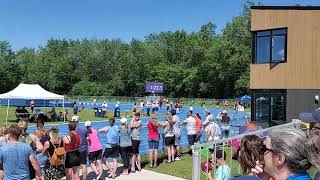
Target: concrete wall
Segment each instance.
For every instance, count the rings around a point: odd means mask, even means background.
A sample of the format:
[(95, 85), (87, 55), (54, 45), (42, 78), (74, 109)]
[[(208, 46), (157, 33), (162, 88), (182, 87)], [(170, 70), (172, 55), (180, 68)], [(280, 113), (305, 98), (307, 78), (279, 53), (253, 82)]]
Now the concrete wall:
[(295, 119), (298, 118), (299, 113), (304, 112), (311, 112), (320, 107), (320, 104), (316, 105), (314, 101), (315, 94), (320, 95), (320, 89), (316, 90), (296, 90), (288, 89), (287, 92), (287, 106), (286, 110), (287, 116), (287, 120)]

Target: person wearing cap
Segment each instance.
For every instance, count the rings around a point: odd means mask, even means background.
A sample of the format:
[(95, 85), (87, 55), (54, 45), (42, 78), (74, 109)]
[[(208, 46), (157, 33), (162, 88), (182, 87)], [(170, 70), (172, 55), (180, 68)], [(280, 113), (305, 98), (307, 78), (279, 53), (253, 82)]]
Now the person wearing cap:
[(314, 134), (320, 136), (320, 107), (318, 110), (317, 108), (314, 112), (310, 113), (300, 113), (299, 116), (300, 120), (302, 120), (304, 122), (310, 123), (310, 128), (311, 132), (309, 133)]
[[(103, 156), (104, 160), (105, 158), (105, 163), (106, 167), (110, 170), (110, 174), (107, 176), (110, 178), (115, 178), (117, 169), (117, 163), (118, 165), (117, 159), (119, 156), (118, 144), (119, 142), (119, 128), (116, 124), (115, 126), (115, 120), (114, 118), (110, 118), (109, 121), (109, 125), (105, 127), (99, 129), (99, 132), (102, 133), (106, 133), (106, 137), (107, 141), (105, 146), (105, 150)], [(112, 158), (113, 163), (112, 166), (111, 166), (107, 160), (108, 158)]]
[(211, 172), (204, 172), (205, 175), (207, 175), (209, 180), (214, 180), (212, 179), (221, 180), (229, 180), (231, 177), (231, 173), (230, 168), (226, 163), (226, 152), (222, 150), (218, 149), (210, 148), (209, 150), (211, 153), (211, 159), (212, 163), (218, 167), (215, 172), (214, 177), (212, 177)]
[(132, 141), (132, 160), (131, 172), (135, 172), (135, 166), (137, 166), (138, 170), (141, 171), (141, 158), (139, 153), (139, 149), (141, 138), (141, 132), (142, 122), (140, 118), (140, 113), (136, 113), (132, 119), (130, 124)]
[(226, 110), (225, 110), (221, 112), (217, 115), (217, 117), (216, 118), (220, 120), (221, 120), (221, 124), (222, 138), (227, 138), (229, 137), (230, 127), (229, 123), (230, 123), (231, 118), (228, 114)]
[(71, 121), (76, 123), (77, 124), (75, 132), (80, 136), (80, 146), (79, 144), (80, 160), (82, 169), (83, 179), (85, 180), (87, 175), (87, 165), (86, 167), (87, 162), (88, 146), (87, 137), (88, 131), (86, 127), (82, 124), (79, 124), (79, 116), (73, 116), (71, 120)]
[(213, 121), (210, 122), (206, 125), (204, 130), (206, 134), (205, 140), (207, 141), (205, 142), (211, 142), (209, 141), (217, 140), (219, 139), (221, 134), (221, 130), (218, 124)]
[(122, 160), (124, 165), (124, 169), (122, 175), (128, 175), (129, 173), (128, 171), (130, 163), (130, 155), (132, 147), (131, 136), (131, 130), (127, 123), (127, 118), (121, 118), (120, 121), (121, 124), (119, 128), (119, 136), (120, 136), (119, 140), (120, 152)]
[[(91, 121), (86, 121), (85, 123), (85, 127), (86, 127), (88, 132), (88, 136), (87, 139), (90, 145), (89, 150), (88, 158), (89, 158), (91, 168), (95, 174), (97, 180), (100, 178), (103, 173), (102, 165), (101, 161), (102, 157), (102, 147), (100, 143), (98, 134), (96, 129), (92, 128), (91, 125)], [(96, 162), (98, 167), (96, 167), (95, 162)]]
[(320, 108), (318, 109), (317, 109), (312, 113), (301, 113), (300, 112), (299, 117), (302, 121), (310, 123), (310, 136), (307, 141), (306, 144), (306, 149), (308, 153), (306, 154), (310, 157), (307, 159), (311, 159), (311, 162), (315, 168), (316, 167), (319, 170), (314, 179), (315, 180), (320, 180)]

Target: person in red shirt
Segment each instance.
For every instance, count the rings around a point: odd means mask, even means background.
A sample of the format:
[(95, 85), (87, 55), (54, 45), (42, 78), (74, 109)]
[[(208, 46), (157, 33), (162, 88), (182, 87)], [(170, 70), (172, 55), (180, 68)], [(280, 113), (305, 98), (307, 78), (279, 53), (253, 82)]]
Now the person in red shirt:
[(78, 123), (73, 121), (69, 123), (69, 134), (62, 138), (65, 145), (66, 154), (65, 165), (65, 171), (67, 179), (80, 180), (79, 174), (80, 158), (80, 153), (79, 149), (80, 141), (80, 137), (75, 131), (77, 124)]
[(197, 113), (195, 113), (196, 127), (196, 142), (199, 143), (200, 143), (200, 141), (202, 134), (201, 130), (202, 128), (202, 123), (201, 116)]
[(157, 166), (158, 153), (159, 141), (160, 136), (157, 128), (163, 125), (159, 122), (158, 123), (157, 117), (156, 115), (152, 115), (152, 117), (149, 122), (148, 120), (147, 126), (148, 128), (148, 135), (149, 153), (149, 166), (152, 168)]

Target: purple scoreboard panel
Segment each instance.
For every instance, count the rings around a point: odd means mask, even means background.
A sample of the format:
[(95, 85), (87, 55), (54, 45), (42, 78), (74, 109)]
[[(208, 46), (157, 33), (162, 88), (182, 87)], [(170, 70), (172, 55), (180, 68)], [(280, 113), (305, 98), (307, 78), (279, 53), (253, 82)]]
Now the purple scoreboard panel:
[(163, 83), (153, 82), (146, 82), (146, 92), (162, 93), (163, 93), (164, 89)]

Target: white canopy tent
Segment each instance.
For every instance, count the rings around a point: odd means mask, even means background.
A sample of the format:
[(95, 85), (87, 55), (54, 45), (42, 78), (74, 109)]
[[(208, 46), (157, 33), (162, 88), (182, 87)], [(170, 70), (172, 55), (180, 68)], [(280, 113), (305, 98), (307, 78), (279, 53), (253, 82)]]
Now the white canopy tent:
[(16, 88), (6, 93), (2, 94), (0, 94), (0, 99), (7, 99), (8, 101), (7, 114), (6, 118), (6, 122), (7, 124), (9, 106), (10, 104), (10, 99), (18, 99), (35, 100), (39, 99), (44, 100), (63, 100), (63, 110), (64, 108), (64, 97), (63, 95), (59, 95), (48, 91), (42, 88), (40, 85), (36, 84), (19, 84)]

